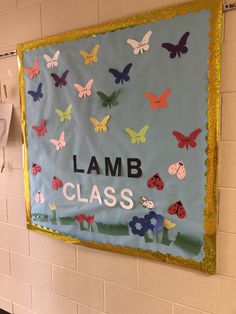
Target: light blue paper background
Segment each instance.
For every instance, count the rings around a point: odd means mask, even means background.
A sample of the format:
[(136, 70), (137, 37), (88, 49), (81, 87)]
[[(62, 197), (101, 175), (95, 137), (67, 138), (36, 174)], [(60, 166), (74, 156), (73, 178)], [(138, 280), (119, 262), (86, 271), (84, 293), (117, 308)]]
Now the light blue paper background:
[[(31, 213), (40, 213), (51, 215), (48, 205), (51, 201), (57, 203), (57, 217), (72, 216), (81, 213), (94, 214), (96, 221), (107, 223), (128, 223), (134, 215), (141, 217), (148, 212), (138, 202), (139, 196), (144, 195), (157, 203), (157, 212), (176, 223), (176, 228), (172, 231), (173, 235), (178, 231), (184, 234), (192, 235), (203, 241), (203, 216), (205, 205), (205, 169), (206, 128), (208, 51), (209, 12), (203, 11), (195, 14), (190, 13), (185, 16), (176, 17), (168, 21), (159, 21), (155, 24), (148, 24), (95, 36), (61, 44), (48, 46), (24, 53), (24, 67), (33, 66), (35, 58), (39, 57), (40, 75), (32, 80), (25, 73), (25, 80), (29, 165), (30, 171)], [(111, 208), (95, 203), (78, 203), (78, 201), (67, 201), (62, 194), (62, 189), (56, 191), (51, 188), (52, 176), (60, 178), (64, 183), (69, 182), (81, 185), (83, 197), (89, 197), (93, 184), (97, 184), (102, 196), (104, 187), (113, 186), (119, 194), (122, 188), (130, 188), (133, 192), (135, 205), (132, 210), (124, 210), (118, 206)], [(80, 231), (77, 226), (52, 225), (48, 222), (42, 222), (41, 225), (81, 239), (151, 250), (189, 258), (190, 255), (174, 245), (169, 246), (153, 243), (145, 243), (143, 237), (135, 236), (130, 231), (130, 236), (112, 236)], [(182, 35), (187, 31), (191, 32), (187, 42), (189, 50), (186, 54), (171, 60), (167, 51), (160, 46), (164, 42), (177, 43)], [(172, 134), (173, 130), (177, 130), (188, 136), (195, 128), (201, 128), (202, 132), (197, 139), (197, 147), (193, 149), (179, 149), (177, 141)], [(168, 100), (168, 108), (159, 110), (150, 110), (149, 101), (143, 94), (150, 91), (159, 96), (166, 88), (173, 88)], [(123, 166), (122, 177), (104, 177), (104, 157), (122, 157)], [(101, 175), (73, 173), (72, 154), (78, 155), (80, 168), (87, 169), (91, 156), (95, 155), (101, 167)], [(130, 38), (140, 41), (148, 30), (152, 30), (150, 41), (150, 50), (142, 55), (134, 56), (132, 47), (125, 42)], [(150, 124), (146, 144), (132, 145), (124, 129), (128, 127), (138, 131), (146, 124)], [(96, 93), (99, 90), (109, 94), (121, 87), (121, 92), (118, 98), (119, 105), (110, 109), (103, 107)], [(127, 177), (126, 160), (129, 156), (141, 159), (142, 163), (143, 176), (138, 179)], [(122, 85), (116, 85), (112, 74), (107, 71), (111, 67), (121, 70), (131, 61), (133, 65), (130, 71), (130, 81)], [(188, 174), (185, 180), (180, 181), (168, 174), (168, 166), (183, 159)], [(107, 133), (95, 133), (89, 118), (94, 115), (99, 121), (107, 114), (111, 115)], [(169, 205), (179, 200), (183, 202), (187, 213), (186, 218), (181, 221), (176, 215), (170, 216), (167, 212)], [(79, 51), (84, 50), (90, 52), (97, 43), (101, 46), (98, 52), (98, 62), (91, 65), (85, 65)], [(148, 178), (156, 172), (160, 173), (165, 183), (165, 189), (160, 192), (155, 189), (149, 189), (146, 184)], [(92, 96), (82, 99), (78, 99), (78, 92), (72, 85), (77, 82), (84, 86), (93, 77)], [(73, 107), (72, 121), (61, 123), (54, 108), (65, 109), (71, 103)], [(50, 73), (62, 74), (68, 68), (67, 85), (62, 88), (56, 88)], [(47, 69), (43, 54), (53, 55), (59, 49), (59, 66), (53, 69)], [(65, 130), (66, 148), (58, 152), (49, 141), (53, 138), (58, 138), (62, 130)], [(40, 125), (41, 119), (46, 119), (48, 134), (39, 138), (31, 125)], [(30, 90), (36, 90), (41, 81), (43, 85), (43, 98), (38, 102), (34, 102), (31, 96), (26, 93)], [(42, 165), (43, 172), (35, 177), (31, 173), (32, 162)], [(34, 199), (38, 190), (44, 194), (46, 201), (41, 205), (35, 203)], [(199, 262), (204, 256), (203, 248), (198, 256), (190, 256)]]

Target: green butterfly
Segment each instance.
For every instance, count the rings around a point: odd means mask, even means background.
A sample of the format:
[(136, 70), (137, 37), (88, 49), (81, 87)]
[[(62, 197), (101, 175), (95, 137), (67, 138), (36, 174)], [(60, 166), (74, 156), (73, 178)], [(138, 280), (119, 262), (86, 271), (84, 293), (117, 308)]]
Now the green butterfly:
[(60, 122), (63, 122), (71, 120), (72, 116), (72, 105), (70, 105), (72, 104), (68, 105), (65, 112), (64, 112), (61, 110), (57, 108), (56, 107), (55, 111), (58, 115), (60, 119)]
[(111, 106), (115, 106), (118, 105), (118, 101), (117, 99), (120, 92), (120, 90), (115, 91), (109, 96), (108, 96), (104, 93), (100, 91), (97, 92), (97, 95), (101, 98), (102, 102), (102, 104), (104, 107), (108, 107), (111, 108)]
[(145, 143), (146, 141), (146, 134), (149, 128), (149, 125), (145, 125), (145, 126), (141, 128), (141, 130), (137, 132), (132, 129), (128, 128), (125, 128), (125, 132), (130, 136), (130, 140), (132, 144), (139, 144), (141, 141), (141, 143)]

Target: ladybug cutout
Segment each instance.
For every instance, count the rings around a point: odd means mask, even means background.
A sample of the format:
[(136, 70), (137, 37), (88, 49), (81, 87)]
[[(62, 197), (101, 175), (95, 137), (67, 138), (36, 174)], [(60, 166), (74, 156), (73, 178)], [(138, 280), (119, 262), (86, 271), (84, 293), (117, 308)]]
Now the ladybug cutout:
[(42, 170), (41, 166), (35, 163), (33, 163), (32, 166), (32, 173), (35, 177), (37, 174), (37, 173), (42, 171)]
[(168, 212), (170, 215), (174, 215), (177, 214), (177, 215), (180, 219), (184, 219), (186, 215), (186, 212), (181, 201), (179, 201), (169, 206), (168, 211)]
[(57, 190), (62, 187), (63, 184), (61, 180), (58, 178), (54, 176), (52, 182), (52, 188), (55, 190)]
[(161, 191), (164, 187), (164, 183), (159, 174), (160, 173), (157, 173), (151, 177), (147, 182), (147, 186), (150, 188), (157, 187), (155, 188), (158, 188), (156, 189)]

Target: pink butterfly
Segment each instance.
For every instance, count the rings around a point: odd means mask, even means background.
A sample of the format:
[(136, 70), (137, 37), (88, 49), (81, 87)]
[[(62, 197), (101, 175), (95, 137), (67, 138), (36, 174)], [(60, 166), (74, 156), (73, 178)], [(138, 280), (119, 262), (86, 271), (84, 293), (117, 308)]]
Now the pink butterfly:
[(56, 139), (51, 139), (50, 142), (51, 143), (55, 146), (56, 150), (58, 151), (62, 149), (63, 149), (63, 146), (64, 148), (66, 144), (65, 139), (65, 133), (66, 132), (62, 131), (58, 140)]
[(41, 121), (41, 125), (39, 126), (35, 126), (37, 125), (32, 126), (32, 129), (38, 133), (36, 134), (40, 137), (47, 133), (46, 124), (46, 122), (43, 118)]
[(178, 161), (180, 162), (177, 162), (171, 165), (168, 169), (168, 173), (171, 175), (176, 175), (179, 180), (183, 180), (186, 176), (186, 172), (185, 167), (183, 161)]
[(30, 79), (34, 78), (35, 76), (39, 75), (40, 71), (39, 70), (39, 60), (37, 57), (34, 62), (34, 64), (32, 68), (25, 68), (24, 71), (28, 73), (29, 73), (30, 77)]
[(78, 97), (80, 98), (84, 98), (82, 97), (86, 98), (86, 97), (91, 95), (92, 91), (91, 93), (91, 88), (93, 83), (93, 79), (90, 79), (87, 83), (85, 87), (84, 87), (81, 85), (77, 83), (74, 84), (74, 86), (77, 90), (79, 92)]

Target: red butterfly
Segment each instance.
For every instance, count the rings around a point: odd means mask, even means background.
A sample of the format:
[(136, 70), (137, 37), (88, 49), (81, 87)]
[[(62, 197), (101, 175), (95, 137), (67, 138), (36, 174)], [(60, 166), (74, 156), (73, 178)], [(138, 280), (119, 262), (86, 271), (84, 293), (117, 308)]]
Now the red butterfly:
[(58, 178), (54, 176), (52, 182), (52, 188), (55, 190), (57, 190), (63, 186), (63, 185), (62, 181)]
[(202, 130), (199, 128), (197, 129), (190, 133), (190, 135), (186, 136), (185, 136), (181, 133), (177, 131), (173, 131), (172, 133), (176, 138), (179, 141), (178, 146), (178, 147), (182, 149), (182, 148), (186, 147), (187, 151), (190, 145), (191, 148), (195, 148), (197, 145), (196, 140), (197, 136), (201, 133)]
[(150, 188), (156, 187), (158, 190), (162, 190), (164, 187), (164, 183), (159, 174), (160, 173), (157, 173), (150, 178), (149, 179), (147, 182), (147, 186)]
[(183, 206), (182, 202), (180, 201), (177, 202), (169, 206), (168, 211), (169, 214), (172, 215), (177, 214), (177, 216), (181, 219), (185, 218), (186, 214), (185, 208)]
[(47, 133), (46, 124), (46, 122), (43, 118), (41, 121), (41, 125), (39, 126), (35, 126), (37, 125), (32, 126), (32, 129), (38, 133), (36, 134), (40, 137)]
[(160, 96), (153, 95), (155, 94), (148, 92), (150, 93), (145, 93), (145, 96), (149, 99), (151, 103), (150, 102), (150, 107), (152, 110), (156, 109), (160, 110), (162, 108), (166, 108), (167, 106), (167, 99), (169, 95), (172, 91), (172, 89), (168, 88), (170, 89), (166, 89)]
[(33, 163), (32, 166), (32, 173), (35, 177), (37, 174), (37, 173), (42, 171), (42, 170), (41, 166), (35, 163)]

